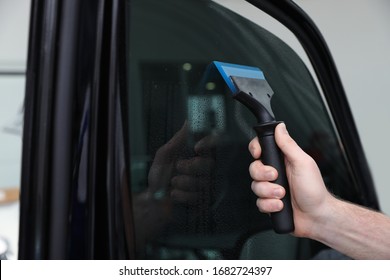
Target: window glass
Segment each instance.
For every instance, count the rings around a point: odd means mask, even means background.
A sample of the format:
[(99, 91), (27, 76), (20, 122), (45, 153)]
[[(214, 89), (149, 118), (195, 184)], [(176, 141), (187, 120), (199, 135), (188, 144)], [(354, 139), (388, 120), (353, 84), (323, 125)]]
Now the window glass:
[(353, 201), (358, 200), (359, 191), (354, 189), (349, 169), (323, 101), (306, 66), (291, 48), (278, 38), (261, 27), (211, 1), (203, 0), (133, 0), (128, 2), (127, 11), (128, 91), (129, 109), (128, 122), (130, 137), (130, 176), (129, 185), (132, 196), (134, 221), (138, 258), (166, 259), (236, 259), (240, 258), (279, 259), (310, 258), (321, 246), (311, 241), (297, 239), (289, 235), (277, 235), (272, 230), (268, 216), (258, 212), (255, 202), (256, 198), (250, 190), (251, 179), (247, 170), (252, 160), (247, 149), (248, 143), (255, 135), (252, 128), (257, 121), (244, 106), (233, 100), (224, 83), (218, 80), (202, 85), (200, 81), (208, 64), (214, 60), (260, 67), (275, 93), (272, 99), (272, 107), (277, 119), (285, 121), (290, 132), (301, 147), (314, 157), (321, 169), (324, 179), (331, 191), (340, 196)]

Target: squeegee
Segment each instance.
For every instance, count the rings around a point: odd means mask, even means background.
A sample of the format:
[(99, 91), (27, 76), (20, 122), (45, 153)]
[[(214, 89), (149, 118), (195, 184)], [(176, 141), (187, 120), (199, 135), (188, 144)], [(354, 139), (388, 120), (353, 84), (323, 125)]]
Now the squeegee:
[(261, 159), (264, 164), (273, 166), (278, 172), (278, 177), (274, 182), (285, 188), (286, 194), (282, 200), (284, 205), (283, 210), (271, 214), (271, 220), (275, 232), (280, 233), (289, 233), (294, 231), (293, 213), (292, 209), (288, 182), (285, 169), (284, 158), (279, 148), (275, 143), (274, 132), (276, 126), (281, 122), (276, 120), (271, 107), (271, 99), (274, 93), (265, 78), (264, 74), (259, 68), (215, 61), (208, 66), (205, 76), (215, 75), (215, 73), (219, 73), (230, 90), (232, 97), (240, 102), (244, 105), (255, 115), (258, 123), (253, 127), (257, 135), (262, 148), (262, 152)]

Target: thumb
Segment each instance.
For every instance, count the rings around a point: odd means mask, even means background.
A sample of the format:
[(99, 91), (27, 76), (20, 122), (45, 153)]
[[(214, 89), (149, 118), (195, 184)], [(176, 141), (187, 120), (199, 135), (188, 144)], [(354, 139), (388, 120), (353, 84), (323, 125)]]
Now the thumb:
[(180, 130), (176, 132), (174, 136), (165, 144), (156, 151), (155, 157), (149, 171), (148, 177), (148, 181), (149, 187), (148, 191), (153, 193), (161, 190), (165, 191), (168, 189), (175, 167), (175, 162), (179, 156), (182, 151), (185, 147), (188, 131), (188, 126), (186, 121)]
[(186, 120), (180, 130), (176, 132), (174, 136), (156, 152), (156, 157), (155, 155), (154, 163), (161, 164), (165, 164), (170, 163), (176, 160), (180, 154), (184, 149), (186, 145), (188, 136), (188, 124)]
[(284, 123), (281, 123), (276, 126), (275, 131), (275, 139), (276, 143), (279, 147), (288, 161), (292, 163), (296, 162), (297, 161), (301, 158), (304, 153), (304, 152), (298, 145), (291, 137), (288, 132)]

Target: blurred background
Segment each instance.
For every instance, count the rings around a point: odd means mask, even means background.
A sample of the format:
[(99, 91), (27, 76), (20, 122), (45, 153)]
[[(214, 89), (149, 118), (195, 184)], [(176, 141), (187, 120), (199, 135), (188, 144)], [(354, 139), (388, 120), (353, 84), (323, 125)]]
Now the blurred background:
[[(390, 48), (390, 0), (296, 0), (295, 2), (305, 10), (318, 26), (330, 47), (344, 85), (374, 179), (381, 208), (386, 214), (390, 215), (390, 190), (387, 176), (390, 156), (390, 129), (387, 125), (390, 121), (390, 112), (388, 108), (390, 101), (390, 56), (388, 52)], [(31, 0), (0, 0), (0, 257), (2, 244), (8, 247), (7, 258), (17, 258), (19, 205), (18, 201), (20, 180), (23, 106), (30, 8)], [(295, 38), (282, 26), (265, 15), (259, 15), (258, 11), (244, 1), (234, 0), (214, 0), (217, 2), (262, 25), (292, 45), (297, 45)]]
[(30, 0), (0, 0), (0, 239), (0, 247), (8, 246), (7, 258), (13, 259), (17, 257), (17, 249), (19, 218), (19, 202), (18, 204), (20, 179), (21, 161), (22, 128), (23, 122), (23, 107), (27, 53), (28, 31), (30, 11)]

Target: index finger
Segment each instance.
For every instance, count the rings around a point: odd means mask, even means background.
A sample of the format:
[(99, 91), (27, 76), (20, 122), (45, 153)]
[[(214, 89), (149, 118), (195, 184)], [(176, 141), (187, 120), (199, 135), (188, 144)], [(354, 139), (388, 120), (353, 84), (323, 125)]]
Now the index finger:
[(260, 146), (258, 137), (257, 136), (251, 140), (248, 146), (249, 151), (254, 159), (259, 159), (261, 154), (261, 146)]

